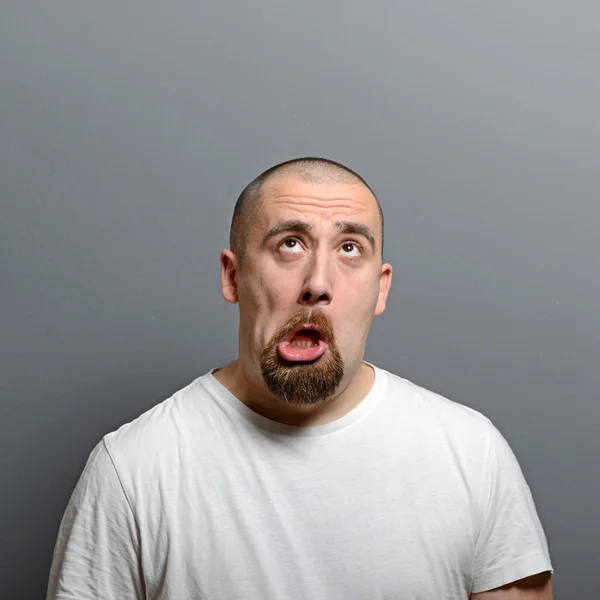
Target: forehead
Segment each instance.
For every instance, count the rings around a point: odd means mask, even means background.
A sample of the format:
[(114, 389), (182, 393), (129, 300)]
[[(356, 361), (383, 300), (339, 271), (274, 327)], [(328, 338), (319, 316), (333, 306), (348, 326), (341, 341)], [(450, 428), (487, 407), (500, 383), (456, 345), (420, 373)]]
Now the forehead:
[(256, 217), (257, 223), (261, 228), (270, 226), (274, 222), (283, 218), (324, 219), (345, 219), (352, 218), (378, 229), (379, 211), (376, 200), (370, 190), (362, 182), (328, 183), (316, 183), (292, 177), (276, 177), (266, 182), (260, 192), (260, 199), (257, 209)]

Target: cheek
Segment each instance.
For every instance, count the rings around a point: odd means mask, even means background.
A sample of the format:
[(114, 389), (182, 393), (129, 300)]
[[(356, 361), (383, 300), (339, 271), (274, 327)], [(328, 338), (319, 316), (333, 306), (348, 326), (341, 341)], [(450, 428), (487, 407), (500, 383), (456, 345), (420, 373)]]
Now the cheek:
[(379, 287), (371, 280), (367, 282), (355, 282), (354, 285), (345, 290), (342, 297), (338, 298), (338, 306), (340, 318), (340, 322), (338, 339), (339, 343), (347, 347), (355, 347), (363, 343), (367, 338), (374, 314), (379, 294)]
[(240, 309), (243, 305), (246, 310), (260, 320), (263, 315), (271, 315), (276, 311), (278, 307), (287, 302), (292, 293), (291, 286), (287, 285), (279, 279), (279, 280), (257, 275), (254, 279), (249, 278), (240, 285)]
[(345, 306), (350, 307), (353, 312), (358, 316), (364, 314), (372, 316), (375, 309), (379, 294), (379, 280), (372, 277), (367, 276), (347, 281), (343, 293), (344, 297), (342, 301)]
[(291, 297), (295, 299), (301, 288), (303, 276), (299, 270), (289, 269), (269, 269), (256, 276), (256, 287), (260, 289), (260, 293), (264, 299), (275, 304), (288, 301)]

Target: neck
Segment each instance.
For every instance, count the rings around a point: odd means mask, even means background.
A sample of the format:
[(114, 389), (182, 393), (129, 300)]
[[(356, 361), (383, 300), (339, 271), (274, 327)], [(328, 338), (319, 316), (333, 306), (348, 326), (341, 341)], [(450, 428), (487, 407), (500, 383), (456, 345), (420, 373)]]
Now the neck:
[(213, 376), (232, 394), (251, 409), (269, 419), (290, 425), (303, 427), (321, 425), (332, 422), (342, 417), (358, 405), (366, 396), (372, 388), (375, 377), (373, 368), (362, 361), (356, 371), (345, 374), (338, 394), (317, 405), (301, 406), (292, 406), (276, 398), (267, 388), (259, 373), (258, 378), (252, 376), (239, 359), (224, 367), (213, 372)]

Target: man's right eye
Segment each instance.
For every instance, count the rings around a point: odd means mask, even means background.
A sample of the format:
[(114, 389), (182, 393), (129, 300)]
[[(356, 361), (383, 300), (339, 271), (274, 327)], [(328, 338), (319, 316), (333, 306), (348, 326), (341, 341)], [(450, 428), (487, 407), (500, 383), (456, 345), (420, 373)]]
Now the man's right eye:
[(302, 249), (299, 240), (296, 238), (287, 238), (281, 242), (280, 247), (282, 249), (287, 253), (299, 253)]

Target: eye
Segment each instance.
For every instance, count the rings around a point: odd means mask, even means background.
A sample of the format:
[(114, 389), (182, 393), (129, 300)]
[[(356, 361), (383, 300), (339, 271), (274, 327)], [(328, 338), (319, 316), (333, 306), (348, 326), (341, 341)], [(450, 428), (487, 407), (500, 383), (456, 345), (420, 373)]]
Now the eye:
[(286, 253), (292, 254), (301, 252), (302, 250), (299, 240), (296, 238), (288, 238), (283, 240), (279, 246)]
[[(353, 257), (357, 257), (361, 255), (362, 248), (357, 242), (351, 241), (347, 241), (342, 244), (341, 248), (346, 256)], [(351, 253), (353, 249), (356, 252)], [(348, 248), (350, 249), (348, 252)]]

